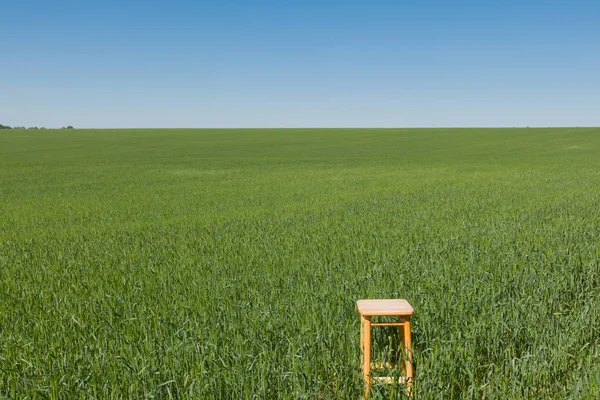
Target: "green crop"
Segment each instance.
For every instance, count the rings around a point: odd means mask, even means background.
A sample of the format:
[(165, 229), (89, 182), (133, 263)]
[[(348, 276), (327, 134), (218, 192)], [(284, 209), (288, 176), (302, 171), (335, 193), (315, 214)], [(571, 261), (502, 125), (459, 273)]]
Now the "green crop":
[[(600, 389), (600, 129), (595, 128), (533, 129), (95, 130), (0, 131), (0, 398), (218, 398), (357, 399), (362, 393), (359, 347), (359, 318), (354, 301), (365, 298), (405, 298), (412, 304), (416, 399), (514, 399), (597, 398)], [(376, 358), (391, 354), (393, 329), (373, 328)], [(373, 398), (401, 397), (401, 387), (374, 387)]]

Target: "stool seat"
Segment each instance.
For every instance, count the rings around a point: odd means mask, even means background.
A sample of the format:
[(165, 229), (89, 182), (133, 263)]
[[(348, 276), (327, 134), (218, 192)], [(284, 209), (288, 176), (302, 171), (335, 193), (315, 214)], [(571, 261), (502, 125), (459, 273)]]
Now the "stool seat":
[(401, 299), (370, 299), (368, 300), (359, 300), (356, 302), (359, 313), (363, 316), (409, 316), (413, 314), (414, 310), (408, 302), (408, 301)]

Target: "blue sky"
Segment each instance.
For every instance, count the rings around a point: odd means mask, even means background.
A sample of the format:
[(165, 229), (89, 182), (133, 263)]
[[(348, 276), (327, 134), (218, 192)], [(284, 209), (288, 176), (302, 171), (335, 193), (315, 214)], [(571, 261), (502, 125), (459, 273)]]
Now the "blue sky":
[(313, 1), (309, 0), (249, 1), (1, 1), (2, 16), (0, 26), (0, 124), (57, 127), (70, 124), (79, 127), (356, 127), (477, 126), (600, 126), (600, 1), (402, 1)]

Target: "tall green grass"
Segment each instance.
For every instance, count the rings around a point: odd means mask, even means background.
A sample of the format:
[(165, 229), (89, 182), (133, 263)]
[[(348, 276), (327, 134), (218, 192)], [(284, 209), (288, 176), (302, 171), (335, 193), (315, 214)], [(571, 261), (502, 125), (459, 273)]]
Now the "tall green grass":
[[(405, 298), (414, 306), (413, 333), (416, 372), (415, 399), (449, 399), (598, 398), (600, 385), (600, 129), (220, 130), (138, 130), (0, 131), (0, 398), (218, 398), (357, 399), (362, 393), (359, 352), (359, 320), (354, 301), (363, 298)], [(385, 354), (393, 330), (374, 329), (376, 354)], [(375, 387), (373, 398), (401, 397), (401, 388)]]

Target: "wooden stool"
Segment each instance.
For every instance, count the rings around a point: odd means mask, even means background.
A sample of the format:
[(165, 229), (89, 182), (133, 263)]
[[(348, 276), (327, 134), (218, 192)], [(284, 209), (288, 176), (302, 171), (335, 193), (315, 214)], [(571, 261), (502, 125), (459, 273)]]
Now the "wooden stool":
[[(370, 378), (371, 366), (371, 326), (397, 326), (402, 340), (403, 351), (409, 360), (405, 360), (403, 367), (406, 377), (401, 377), (398, 383), (405, 383), (410, 394), (413, 381), (412, 354), (412, 346), (410, 326), (410, 318), (414, 311), (410, 304), (405, 300), (397, 299), (378, 299), (376, 300), (361, 300), (357, 301), (357, 306), (361, 319), (360, 339), (362, 360), (362, 368), (365, 381), (365, 396), (368, 396), (371, 384), (371, 379), (392, 383), (392, 377), (380, 377)], [(392, 316), (397, 317), (398, 322), (372, 322), (371, 319), (377, 316)]]

